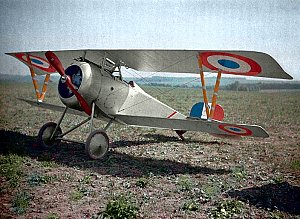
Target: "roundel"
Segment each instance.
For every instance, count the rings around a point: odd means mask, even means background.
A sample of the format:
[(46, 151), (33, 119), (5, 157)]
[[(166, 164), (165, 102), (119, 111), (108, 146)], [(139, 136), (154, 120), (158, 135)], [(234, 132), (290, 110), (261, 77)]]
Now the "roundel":
[[(56, 70), (50, 65), (48, 61), (40, 57), (31, 55), (28, 55), (32, 66), (33, 66), (44, 71), (51, 73), (56, 72)], [(24, 53), (19, 53), (14, 55), (22, 61), (26, 63), (28, 63), (27, 59), (27, 55)]]
[(220, 126), (219, 124), (219, 128), (224, 131), (231, 134), (244, 136), (248, 136), (252, 135), (252, 131), (246, 128), (234, 125), (225, 124), (221, 124)]
[(222, 52), (202, 52), (204, 53), (200, 53), (203, 65), (208, 68), (215, 71), (222, 70), (223, 73), (233, 74), (240, 75), (254, 76), (260, 73), (262, 70), (261, 66), (255, 61), (247, 57), (235, 54)]

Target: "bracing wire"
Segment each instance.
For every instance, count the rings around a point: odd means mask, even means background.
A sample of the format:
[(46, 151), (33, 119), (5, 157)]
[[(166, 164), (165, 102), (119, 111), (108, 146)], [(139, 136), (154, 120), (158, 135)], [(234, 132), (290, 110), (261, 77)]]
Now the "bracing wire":
[[(120, 110), (119, 112), (121, 112), (130, 108), (134, 107), (143, 103), (152, 99), (152, 97), (148, 97), (143, 100), (137, 103), (131, 105), (127, 107)], [(157, 88), (156, 90), (160, 92), (163, 96), (164, 95), (168, 93), (177, 89), (179, 89), (179, 87), (174, 87), (165, 91), (163, 91)], [(190, 83), (201, 79), (198, 78), (195, 78), (181, 85), (186, 85)], [(149, 81), (145, 79), (145, 78), (141, 76), (146, 82), (150, 82)], [(207, 74), (205, 75), (207, 76), (211, 74), (213, 73), (209, 73)], [(128, 73), (132, 75), (129, 71), (125, 71)], [(169, 100), (174, 100), (174, 98), (173, 96), (172, 99)], [(137, 71), (135, 70), (133, 69), (133, 71)], [(137, 75), (139, 75), (138, 73)]]
[[(168, 66), (162, 68), (158, 70), (155, 70), (155, 72), (149, 75), (151, 76), (148, 77), (151, 77), (167, 69), (185, 61), (189, 59), (195, 55), (193, 54), (183, 59), (179, 60)], [(165, 95), (165, 94), (175, 90), (179, 88), (178, 87), (174, 87), (165, 91), (163, 91), (160, 89), (156, 87), (155, 86), (155, 90), (157, 90), (160, 94)], [(152, 97), (148, 97), (144, 100), (137, 103), (122, 109), (119, 112), (123, 111), (127, 109), (143, 103), (152, 99)], [(134, 74), (136, 75), (144, 81), (149, 83), (151, 81), (149, 81), (144, 77), (140, 74), (139, 74), (137, 70), (133, 69), (132, 69)], [(186, 85), (191, 83), (197, 80), (199, 80), (199, 78), (195, 78), (181, 85)], [(145, 61), (145, 64), (151, 67), (152, 67), (150, 64)], [(133, 76), (132, 73), (126, 70), (124, 70), (128, 73)], [(211, 74), (212, 73), (208, 73), (206, 76)], [(173, 97), (172, 100), (174, 99)]]

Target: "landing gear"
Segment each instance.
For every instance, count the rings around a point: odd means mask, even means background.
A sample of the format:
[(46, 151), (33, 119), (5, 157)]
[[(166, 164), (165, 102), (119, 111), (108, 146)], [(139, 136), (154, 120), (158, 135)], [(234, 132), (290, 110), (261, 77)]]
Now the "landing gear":
[(92, 159), (103, 159), (107, 153), (109, 148), (109, 139), (105, 131), (103, 130), (96, 130), (92, 132), (91, 132), (87, 139), (85, 146), (85, 151), (88, 156)]
[[(112, 118), (106, 126), (105, 126), (103, 130), (93, 130), (93, 125), (94, 111), (95, 105), (93, 102), (92, 107), (92, 113), (90, 117), (84, 120), (63, 133), (60, 127), (60, 125), (69, 107), (66, 107), (62, 115), (57, 124), (53, 122), (49, 122), (42, 126), (39, 132), (38, 137), (39, 144), (44, 148), (48, 148), (52, 147), (56, 145), (61, 141), (73, 142), (76, 143), (85, 144), (85, 151), (89, 158), (95, 160), (103, 160), (106, 156), (109, 149), (109, 139), (107, 133), (106, 135), (106, 131), (111, 125), (113, 121)], [(76, 141), (76, 140), (64, 138), (64, 136), (81, 126), (90, 121), (90, 133), (86, 141), (87, 142)]]
[(60, 141), (60, 140), (56, 138), (63, 133), (62, 132), (61, 128), (55, 123), (53, 122), (48, 122), (42, 126), (38, 134), (38, 141), (41, 146), (47, 149), (56, 146)]

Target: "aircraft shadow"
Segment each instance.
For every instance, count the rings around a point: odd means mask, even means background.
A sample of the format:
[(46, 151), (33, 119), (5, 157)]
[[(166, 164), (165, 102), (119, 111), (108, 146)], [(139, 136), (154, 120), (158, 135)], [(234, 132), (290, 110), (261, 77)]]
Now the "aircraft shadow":
[(219, 141), (212, 141), (192, 140), (188, 139), (184, 141), (183, 141), (177, 137), (172, 136), (168, 136), (159, 134), (144, 134), (146, 135), (142, 135), (147, 139), (145, 140), (137, 140), (133, 141), (127, 140), (114, 141), (111, 146), (112, 148), (125, 147), (129, 147), (133, 146), (144, 145), (154, 143), (159, 143), (164, 142), (162, 143), (169, 142), (178, 142), (182, 144), (199, 143), (199, 145), (208, 145), (215, 144), (219, 145), (226, 144), (231, 145), (230, 143), (226, 143)]
[(52, 149), (46, 150), (39, 149), (39, 148), (36, 142), (36, 137), (22, 134), (17, 132), (0, 130), (0, 141), (1, 145), (0, 150), (1, 154), (13, 153), (21, 155), (26, 155), (41, 161), (51, 161), (72, 167), (76, 167), (93, 171), (99, 174), (103, 174), (121, 177), (139, 177), (151, 173), (155, 175), (187, 174), (203, 174), (207, 175), (212, 174), (227, 174), (231, 171), (224, 169), (216, 169), (192, 165), (187, 163), (183, 163), (172, 160), (140, 157), (114, 151), (109, 151), (107, 160), (101, 161), (97, 161), (89, 160), (83, 149), (85, 145), (70, 143), (62, 143), (58, 146)]
[(249, 202), (250, 204), (260, 208), (275, 210), (277, 209), (287, 213), (296, 215), (300, 215), (300, 187), (291, 185), (286, 182), (278, 184), (269, 184), (258, 187), (249, 188), (241, 190), (232, 190), (228, 192), (229, 196), (233, 197), (245, 202)]

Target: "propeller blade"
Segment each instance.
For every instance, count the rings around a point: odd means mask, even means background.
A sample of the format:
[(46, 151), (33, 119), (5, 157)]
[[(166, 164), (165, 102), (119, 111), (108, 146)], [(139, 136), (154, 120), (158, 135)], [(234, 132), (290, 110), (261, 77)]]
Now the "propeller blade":
[(66, 82), (65, 82), (67, 86), (72, 92), (76, 97), (82, 109), (89, 115), (91, 115), (91, 109), (88, 104), (82, 96), (75, 88), (69, 76), (65, 74), (65, 71), (63, 66), (61, 62), (57, 56), (52, 52), (51, 51), (47, 51), (45, 54), (46, 57), (49, 62), (56, 70), (61, 76), (65, 78)]
[(51, 51), (47, 51), (45, 54), (45, 55), (49, 62), (56, 70), (61, 76), (65, 76), (65, 71), (63, 66), (58, 57)]

